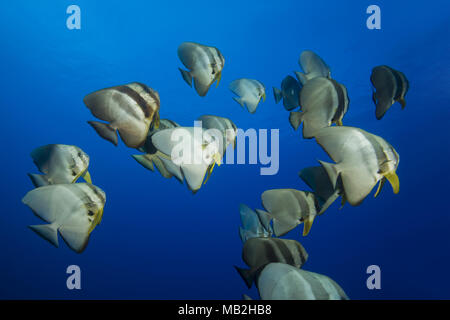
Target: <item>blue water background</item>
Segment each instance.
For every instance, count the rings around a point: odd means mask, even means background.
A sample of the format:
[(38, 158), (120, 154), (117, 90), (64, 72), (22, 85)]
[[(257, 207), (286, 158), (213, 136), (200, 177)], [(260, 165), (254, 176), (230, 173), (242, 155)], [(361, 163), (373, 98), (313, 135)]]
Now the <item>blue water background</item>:
[[(232, 266), (242, 265), (238, 205), (242, 203), (261, 209), (260, 194), (270, 188), (309, 189), (297, 176), (301, 169), (329, 158), (314, 140), (305, 140), (288, 124), (288, 112), (274, 102), (271, 88), (299, 67), (297, 63), (301, 50), (313, 49), (332, 67), (332, 77), (347, 86), (351, 102), (343, 124), (359, 127), (383, 137), (395, 147), (402, 158), (397, 172), (401, 182), (401, 192), (395, 196), (388, 184), (376, 200), (371, 193), (359, 208), (347, 205), (340, 211), (338, 202), (316, 220), (309, 235), (303, 238), (298, 228), (286, 236), (298, 240), (306, 247), (310, 257), (304, 269), (328, 275), (336, 280), (352, 299), (387, 299), (450, 298), (450, 215), (448, 207), (449, 190), (450, 48), (449, 42), (450, 2), (441, 1), (120, 1), (61, 0), (57, 1), (10, 1), (1, 4), (0, 17), (1, 48), (0, 53), (0, 135), (2, 150), (0, 161), (2, 170), (0, 222), (0, 298), (127, 299), (240, 299), (243, 292), (257, 298), (255, 288), (249, 291)], [(260, 176), (260, 165), (225, 165), (215, 169), (209, 182), (195, 195), (174, 179), (168, 180), (143, 168), (130, 157), (137, 152), (120, 143), (117, 148), (99, 137), (85, 121), (94, 119), (81, 100), (93, 90), (139, 80), (157, 90), (161, 97), (161, 118), (168, 118), (188, 127), (201, 114), (211, 114), (229, 117), (241, 128), (280, 128), (280, 169), (276, 176)], [(94, 183), (106, 191), (107, 199), (103, 221), (93, 232), (87, 249), (81, 255), (71, 251), (61, 239), (58, 250), (28, 229), (27, 225), (41, 223), (20, 200), (33, 187), (25, 173), (37, 171), (28, 153), (36, 147), (51, 143), (76, 144), (91, 156), (90, 170)], [(182, 66), (177, 56), (177, 46), (184, 41), (194, 41), (218, 47), (226, 58), (221, 84), (201, 99), (182, 79), (177, 68)], [(369, 78), (372, 67), (386, 64), (404, 72), (410, 81), (406, 110), (394, 105), (380, 122), (375, 119)], [(232, 100), (227, 84), (240, 77), (256, 78), (267, 87), (267, 100), (253, 116)], [(382, 12), (382, 30), (367, 30), (365, 9), (372, 4), (380, 5)], [(72, 264), (80, 265), (82, 272), (82, 290), (67, 290), (65, 269)], [(66, 27), (66, 8), (71, 4), (79, 5), (82, 12), (82, 29), (70, 31)], [(373, 264), (380, 265), (382, 273), (382, 290), (366, 289), (366, 267)]]

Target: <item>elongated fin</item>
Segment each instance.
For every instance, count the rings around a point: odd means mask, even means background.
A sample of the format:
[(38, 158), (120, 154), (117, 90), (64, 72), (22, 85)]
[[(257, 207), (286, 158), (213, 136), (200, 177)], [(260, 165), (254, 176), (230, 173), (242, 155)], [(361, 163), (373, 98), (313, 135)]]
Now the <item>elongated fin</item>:
[(30, 178), (33, 184), (36, 188), (43, 186), (49, 185), (50, 183), (46, 175), (33, 174), (29, 173), (28, 175)]
[(326, 171), (330, 180), (330, 181), (332, 184), (333, 188), (336, 188), (337, 181), (340, 173), (336, 167), (336, 164), (334, 164), (322, 161), (319, 160), (319, 162)]
[(60, 228), (60, 232), (62, 237), (68, 246), (73, 250), (78, 253), (81, 253), (86, 248), (89, 238), (89, 233), (84, 230), (73, 227), (67, 227), (63, 226)]
[(183, 78), (188, 85), (192, 87), (192, 76), (190, 72), (182, 69), (180, 67), (179, 69)]
[(379, 183), (378, 188), (375, 194), (374, 195), (375, 199), (378, 196), (382, 189), (385, 183), (386, 179), (384, 176), (383, 179), (382, 177)]
[(304, 221), (304, 223), (303, 236), (307, 236), (309, 233), (312, 226), (313, 222), (315, 218), (315, 215), (309, 215)]
[(300, 111), (292, 111), (294, 112), (290, 112), (289, 121), (294, 130), (297, 130), (303, 120), (302, 120), (304, 113)]
[(393, 189), (394, 194), (400, 193), (399, 192), (400, 184), (399, 179), (395, 171), (390, 171), (392, 172), (385, 173), (384, 176), (387, 179), (391, 185)]
[(282, 98), (282, 94), (281, 90), (275, 87), (273, 87), (273, 91), (274, 97), (276, 103), (279, 103)]
[(49, 242), (56, 247), (58, 247), (59, 246), (58, 241), (57, 230), (57, 226), (54, 224), (45, 224), (43, 225), (30, 225), (29, 228), (35, 232), (40, 236)]
[(117, 131), (110, 126), (109, 124), (96, 121), (88, 121), (88, 122), (102, 138), (109, 141), (115, 145), (117, 146), (118, 144), (118, 138)]
[(252, 288), (251, 287), (254, 281), (254, 274), (251, 270), (247, 269), (240, 268), (236, 266), (235, 267), (235, 268), (242, 278), (246, 284), (248, 288)]

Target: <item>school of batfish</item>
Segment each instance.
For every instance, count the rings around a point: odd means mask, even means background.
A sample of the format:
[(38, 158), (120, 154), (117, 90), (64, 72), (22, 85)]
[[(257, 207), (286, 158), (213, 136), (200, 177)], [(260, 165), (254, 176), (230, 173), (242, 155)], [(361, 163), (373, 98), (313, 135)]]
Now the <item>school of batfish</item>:
[[(400, 185), (396, 171), (399, 164), (399, 156), (394, 147), (381, 137), (358, 128), (343, 126), (343, 119), (349, 108), (349, 99), (346, 87), (332, 78), (329, 66), (313, 51), (305, 51), (300, 54), (299, 64), (303, 72), (295, 72), (296, 79), (289, 75), (282, 80), (280, 89), (273, 87), (274, 100), (277, 104), (282, 100), (284, 108), (289, 112), (289, 123), (296, 130), (303, 124), (302, 134), (305, 139), (314, 139), (335, 163), (319, 161), (320, 166), (303, 168), (298, 175), (312, 190), (273, 189), (262, 192), (261, 199), (264, 210), (253, 210), (242, 203), (239, 209), (242, 226), (238, 230), (243, 244), (242, 259), (250, 269), (236, 268), (248, 287), (256, 285), (261, 299), (349, 299), (342, 288), (329, 277), (301, 269), (309, 255), (299, 241), (279, 238), (303, 223), (303, 236), (308, 235), (315, 218), (323, 214), (337, 198), (341, 197), (342, 206), (347, 202), (353, 206), (359, 206), (377, 184), (376, 198), (387, 180), (391, 184), (394, 193), (398, 193)], [(230, 119), (213, 115), (204, 115), (198, 118), (202, 127), (184, 127), (172, 120), (160, 118), (160, 98), (158, 92), (142, 83), (136, 82), (102, 89), (86, 95), (83, 101), (94, 117), (102, 121), (88, 121), (99, 136), (117, 146), (120, 138), (126, 146), (140, 151), (132, 157), (146, 169), (159, 172), (165, 178), (174, 177), (195, 193), (208, 181), (216, 164), (220, 165), (228, 146), (236, 143), (237, 127)], [(80, 254), (86, 247), (92, 231), (101, 222), (106, 199), (105, 192), (93, 184), (88, 169), (90, 157), (82, 150), (74, 145), (51, 144), (39, 147), (32, 151), (31, 156), (41, 174), (28, 174), (35, 188), (27, 193), (22, 200), (36, 215), (49, 224), (29, 226), (41, 237), (58, 247), (58, 232), (71, 249)], [(218, 48), (185, 41), (178, 47), (178, 57), (188, 70), (179, 69), (185, 82), (194, 88), (199, 96), (205, 97), (214, 81), (219, 85), (225, 62), (224, 57)], [(395, 102), (399, 102), (403, 109), (406, 105), (405, 96), (409, 88), (409, 82), (403, 73), (385, 65), (374, 67), (370, 79), (374, 88), (373, 98), (376, 118), (380, 120)], [(252, 114), (256, 112), (259, 103), (266, 100), (265, 86), (258, 79), (240, 78), (231, 82), (228, 87), (235, 95), (233, 99)], [(186, 163), (174, 158), (176, 144), (173, 140), (174, 132), (181, 132), (190, 142), (191, 154), (203, 154), (199, 161)], [(209, 133), (211, 129), (217, 130), (221, 140)], [(77, 182), (81, 177), (86, 182)], [(252, 299), (244, 294), (244, 299)]]

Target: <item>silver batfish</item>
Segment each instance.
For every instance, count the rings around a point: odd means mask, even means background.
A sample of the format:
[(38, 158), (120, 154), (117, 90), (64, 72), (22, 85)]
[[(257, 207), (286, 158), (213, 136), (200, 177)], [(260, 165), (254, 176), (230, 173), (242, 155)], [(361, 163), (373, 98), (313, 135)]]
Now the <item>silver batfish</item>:
[(102, 218), (106, 197), (104, 191), (94, 185), (86, 183), (77, 183), (75, 184), (62, 184), (46, 186), (41, 187), (28, 192), (22, 200), (24, 204), (31, 208), (38, 217), (49, 223), (49, 224), (29, 226), (32, 230), (58, 248), (58, 231), (70, 248), (80, 254), (87, 245), (90, 235), (93, 230), (100, 222)]
[(279, 263), (271, 263), (264, 268), (258, 278), (257, 283), (258, 290), (262, 300), (348, 300), (348, 297), (342, 288), (333, 280), (327, 276), (303, 270), (287, 264)]
[(225, 61), (223, 56), (217, 48), (192, 42), (183, 42), (178, 49), (178, 56), (181, 61), (188, 70), (188, 71), (179, 68), (183, 78), (190, 87), (194, 81), (194, 87), (198, 94), (202, 97), (206, 95), (211, 85), (216, 81), (218, 87), (221, 77), (222, 71)]
[(234, 266), (250, 289), (259, 272), (269, 263), (278, 262), (289, 264), (297, 268), (302, 267), (308, 258), (308, 254), (302, 245), (298, 241), (285, 239), (271, 238), (252, 238), (245, 242), (243, 249), (242, 256), (243, 260), (250, 269), (245, 269)]
[(302, 107), (302, 111), (294, 111), (290, 113), (289, 120), (295, 131), (303, 121), (303, 138), (313, 138), (317, 131), (333, 124), (342, 125), (342, 119), (348, 110), (349, 100), (346, 88), (334, 80), (321, 77), (316, 77), (305, 84), (300, 93), (300, 103)]
[(88, 171), (89, 161), (89, 157), (83, 150), (76, 146), (59, 144), (49, 144), (35, 149), (31, 152), (31, 156), (34, 162), (43, 175), (33, 174), (28, 174), (36, 188), (37, 187), (54, 184), (60, 184), (75, 183), (80, 177), (84, 178), (87, 183), (92, 183), (90, 175)]
[(94, 116), (109, 123), (104, 123), (96, 121), (87, 121), (100, 136), (116, 145), (118, 144), (117, 129), (125, 144), (131, 148), (137, 148), (143, 145), (146, 139), (150, 126), (158, 128), (159, 124), (159, 118), (160, 100), (158, 92), (141, 83), (134, 82), (126, 85), (122, 85), (100, 90), (87, 95), (84, 99), (84, 103), (91, 111)]
[(246, 106), (247, 110), (251, 113), (255, 113), (258, 106), (261, 100), (265, 101), (266, 97), (265, 91), (265, 87), (260, 81), (252, 79), (244, 79), (237, 79), (230, 83), (229, 88), (234, 94), (238, 95), (238, 97), (233, 97), (233, 99), (243, 107)]
[(396, 171), (400, 160), (399, 156), (395, 149), (384, 139), (358, 128), (341, 126), (343, 127), (329, 127), (320, 130), (316, 137), (318, 143), (336, 163), (335, 164), (319, 161), (326, 171), (333, 186), (336, 187), (338, 180), (342, 180), (342, 185), (346, 200), (353, 206), (359, 205), (370, 192), (377, 183), (380, 182), (378, 189), (375, 196), (379, 194), (386, 180), (388, 180), (392, 186), (395, 194), (399, 192), (400, 184)]

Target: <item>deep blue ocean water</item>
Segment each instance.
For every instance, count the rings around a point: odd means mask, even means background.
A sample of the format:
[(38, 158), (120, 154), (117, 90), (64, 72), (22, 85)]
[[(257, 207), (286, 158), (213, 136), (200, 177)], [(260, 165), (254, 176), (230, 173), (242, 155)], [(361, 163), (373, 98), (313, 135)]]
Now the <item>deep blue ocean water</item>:
[[(449, 41), (450, 5), (448, 1), (171, 1), (13, 1), (2, 3), (0, 17), (1, 46), (0, 55), (1, 86), (0, 103), (2, 157), (0, 161), (2, 171), (0, 225), (0, 298), (129, 299), (240, 299), (243, 292), (257, 298), (256, 289), (248, 290), (232, 265), (244, 266), (241, 257), (242, 244), (238, 235), (240, 202), (255, 208), (262, 208), (260, 196), (263, 191), (274, 188), (308, 189), (297, 174), (304, 167), (317, 165), (317, 159), (328, 161), (327, 154), (312, 140), (305, 140), (288, 124), (288, 112), (274, 102), (271, 87), (279, 85), (285, 76), (300, 68), (297, 63), (300, 52), (307, 49), (315, 51), (331, 66), (333, 78), (346, 85), (350, 98), (350, 107), (343, 124), (359, 127), (383, 137), (395, 147), (401, 159), (398, 171), (402, 190), (395, 196), (388, 184), (376, 200), (371, 193), (359, 208), (347, 205), (340, 211), (338, 202), (316, 220), (309, 235), (302, 238), (299, 227), (285, 237), (300, 240), (310, 255), (304, 269), (328, 275), (340, 284), (351, 299), (450, 299), (450, 216), (447, 203), (449, 190), (450, 48)], [(174, 179), (168, 180), (143, 168), (130, 157), (137, 152), (120, 143), (117, 148), (99, 137), (85, 121), (95, 119), (81, 101), (86, 94), (99, 89), (135, 81), (143, 82), (159, 92), (161, 99), (161, 118), (169, 118), (189, 127), (200, 114), (211, 114), (228, 117), (240, 128), (280, 128), (280, 167), (277, 176), (260, 176), (260, 165), (225, 165), (215, 169), (208, 183), (195, 195)], [(87, 249), (81, 254), (74, 253), (61, 241), (57, 250), (26, 227), (40, 222), (20, 200), (33, 187), (26, 173), (38, 171), (29, 155), (34, 148), (50, 143), (75, 144), (91, 155), (90, 170), (93, 182), (107, 192), (107, 202), (102, 223), (93, 232)], [(182, 66), (177, 56), (177, 48), (185, 40), (219, 47), (226, 60), (220, 85), (201, 98), (182, 79), (177, 68)], [(405, 73), (410, 82), (406, 109), (394, 104), (381, 121), (375, 119), (369, 78), (373, 66), (386, 64)], [(252, 116), (232, 100), (227, 84), (240, 77), (259, 79), (267, 87), (267, 99)], [(72, 264), (79, 265), (82, 273), (82, 290), (67, 290), (65, 269)], [(381, 6), (382, 30), (368, 30), (366, 8), (372, 4)], [(381, 267), (381, 290), (368, 290), (366, 268), (373, 263)], [(81, 30), (68, 30), (66, 9), (71, 3), (81, 7)]]

